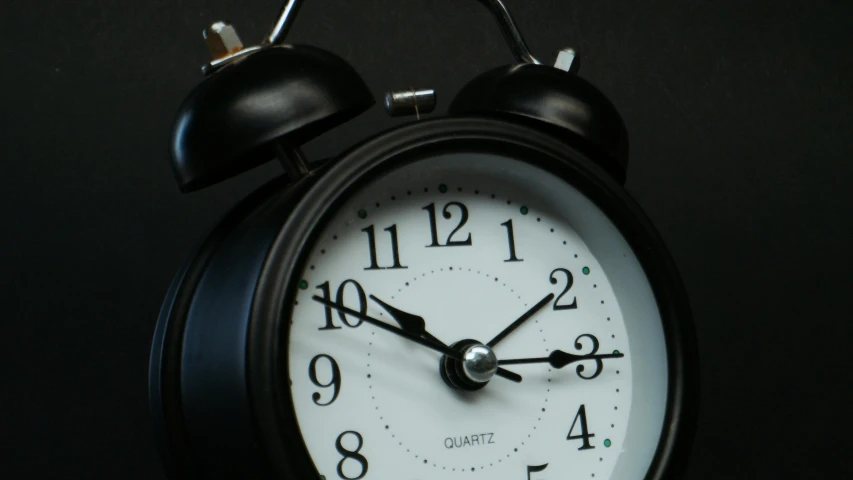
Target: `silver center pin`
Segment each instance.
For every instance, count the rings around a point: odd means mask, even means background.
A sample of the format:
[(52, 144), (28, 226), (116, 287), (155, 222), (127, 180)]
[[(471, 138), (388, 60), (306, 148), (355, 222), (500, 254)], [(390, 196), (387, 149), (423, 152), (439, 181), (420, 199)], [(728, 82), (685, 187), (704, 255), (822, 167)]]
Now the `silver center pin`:
[(492, 349), (484, 345), (472, 345), (464, 351), (462, 364), (464, 372), (469, 379), (478, 383), (485, 383), (491, 380), (497, 371), (498, 367), (498, 360)]

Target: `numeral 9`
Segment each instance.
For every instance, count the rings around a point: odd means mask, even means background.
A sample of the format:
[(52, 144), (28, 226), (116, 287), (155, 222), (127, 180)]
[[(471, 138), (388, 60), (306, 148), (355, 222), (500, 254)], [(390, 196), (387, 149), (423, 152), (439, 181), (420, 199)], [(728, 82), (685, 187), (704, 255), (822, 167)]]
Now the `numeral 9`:
[[(320, 403), (321, 393), (315, 391), (312, 395), (313, 402), (319, 406), (327, 406), (334, 402), (339, 395), (341, 384), (341, 377), (340, 370), (336, 362), (331, 356), (324, 354), (319, 354), (310, 361), (308, 372), (309, 378), (313, 384), (321, 388), (333, 387), (331, 399), (325, 403)], [(331, 370), (331, 378), (328, 383), (321, 383), (318, 378), (317, 371), (317, 363), (322, 359), (328, 360)]]

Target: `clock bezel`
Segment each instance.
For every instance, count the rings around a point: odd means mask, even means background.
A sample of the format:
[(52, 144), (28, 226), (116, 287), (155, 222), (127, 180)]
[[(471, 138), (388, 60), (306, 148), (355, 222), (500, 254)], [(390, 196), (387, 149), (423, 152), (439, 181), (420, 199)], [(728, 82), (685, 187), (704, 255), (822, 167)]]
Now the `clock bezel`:
[(659, 443), (646, 477), (651, 480), (678, 477), (686, 467), (693, 438), (698, 408), (698, 356), (688, 300), (674, 263), (650, 220), (622, 186), (592, 159), (558, 139), (539, 130), (510, 120), (485, 117), (458, 117), (434, 119), (406, 125), (371, 138), (341, 155), (315, 183), (300, 201), (279, 231), (263, 266), (253, 304), (248, 339), (248, 365), (249, 387), (259, 432), (274, 468), (287, 479), (315, 478), (318, 474), (299, 432), (288, 384), (289, 378), (287, 347), (290, 312), (299, 277), (290, 273), (304, 270), (306, 258), (317, 235), (349, 196), (376, 177), (412, 161), (442, 153), (474, 152), (500, 154), (543, 168), (579, 190), (611, 220), (633, 250), (649, 281), (661, 316), (667, 350), (668, 378), (667, 407)]

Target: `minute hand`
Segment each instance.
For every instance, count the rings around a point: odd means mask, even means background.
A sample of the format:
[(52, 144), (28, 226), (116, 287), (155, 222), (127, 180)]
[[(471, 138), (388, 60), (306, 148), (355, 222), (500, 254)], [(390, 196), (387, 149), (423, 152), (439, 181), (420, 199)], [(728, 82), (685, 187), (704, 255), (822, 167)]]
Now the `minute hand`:
[(491, 348), (495, 347), (502, 340), (529, 319), (554, 298), (554, 294), (552, 292), (538, 302), (520, 317), (507, 327), (485, 345)]

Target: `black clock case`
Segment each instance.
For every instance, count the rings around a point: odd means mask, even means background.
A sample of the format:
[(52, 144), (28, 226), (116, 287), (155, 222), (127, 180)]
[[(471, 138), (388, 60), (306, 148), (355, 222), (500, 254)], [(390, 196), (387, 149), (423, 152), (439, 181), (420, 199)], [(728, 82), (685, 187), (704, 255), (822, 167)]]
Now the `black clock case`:
[(283, 177), (273, 180), (239, 203), (211, 232), (174, 279), (161, 309), (151, 354), (150, 385), (152, 411), (162, 460), (171, 479), (314, 479), (318, 474), (300, 437), (289, 392), (286, 346), (289, 323), (286, 306), (292, 303), (299, 277), (290, 273), (303, 271), (304, 251), (326, 220), (348, 196), (375, 176), (420, 158), (445, 152), (482, 152), (513, 156), (550, 171), (584, 193), (612, 220), (634, 250), (651, 284), (662, 318), (668, 352), (669, 384), (667, 411), (659, 445), (646, 479), (681, 478), (688, 459), (698, 411), (698, 356), (688, 301), (674, 263), (651, 222), (604, 163), (549, 130), (537, 127), (522, 119), (489, 115), (449, 117), (415, 122), (368, 139), (293, 184)]

